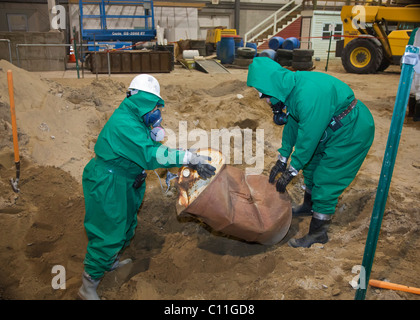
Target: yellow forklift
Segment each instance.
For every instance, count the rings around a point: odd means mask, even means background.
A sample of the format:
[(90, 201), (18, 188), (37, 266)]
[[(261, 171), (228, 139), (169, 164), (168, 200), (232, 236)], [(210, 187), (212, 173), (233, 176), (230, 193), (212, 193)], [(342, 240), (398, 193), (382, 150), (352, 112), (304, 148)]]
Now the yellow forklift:
[(357, 5), (355, 6), (343, 6), (341, 12), (341, 19), (343, 23), (343, 32), (344, 39), (337, 41), (336, 50), (336, 56), (341, 58), (343, 66), (347, 72), (360, 74), (375, 73), (379, 71), (383, 71), (391, 64), (399, 64), (413, 29), (420, 26), (420, 5), (411, 5), (403, 7), (367, 6)]

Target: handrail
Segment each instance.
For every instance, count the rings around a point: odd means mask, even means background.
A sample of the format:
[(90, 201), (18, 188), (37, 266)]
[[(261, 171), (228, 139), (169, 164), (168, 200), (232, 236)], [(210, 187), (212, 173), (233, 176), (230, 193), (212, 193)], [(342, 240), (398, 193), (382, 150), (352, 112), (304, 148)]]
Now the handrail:
[(292, 12), (296, 10), (297, 8), (301, 7), (301, 3), (297, 5), (279, 18), (277, 18), (277, 15), (290, 5), (295, 3), (295, 0), (291, 0), (279, 9), (250, 30), (244, 35), (244, 46), (245, 46), (249, 35), (251, 34), (271, 20), (273, 20), (273, 24), (271, 24), (255, 35), (250, 38), (250, 42), (251, 41), (257, 38), (262, 34), (272, 27), (273, 27), (273, 33), (275, 33), (275, 28), (278, 21), (280, 21)]
[(8, 42), (9, 53), (9, 57), (10, 63), (13, 63), (12, 58), (11, 47), (11, 43), (9, 39), (0, 39), (0, 42)]

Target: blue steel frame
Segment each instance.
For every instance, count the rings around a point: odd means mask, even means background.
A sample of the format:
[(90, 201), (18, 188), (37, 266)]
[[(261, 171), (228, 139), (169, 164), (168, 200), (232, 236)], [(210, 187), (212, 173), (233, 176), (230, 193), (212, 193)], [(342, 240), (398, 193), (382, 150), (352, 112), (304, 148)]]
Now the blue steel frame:
[[(80, 20), (81, 35), (83, 40), (93, 41), (95, 38), (95, 41), (129, 41), (136, 42), (153, 40), (156, 36), (156, 32), (154, 20), (154, 14), (153, 1), (121, 0), (86, 0), (88, 1), (79, 0)], [(142, 6), (149, 5), (150, 9), (147, 15), (106, 15), (106, 5), (128, 5), (133, 6), (140, 5)], [(135, 18), (144, 19), (145, 29), (107, 29), (107, 18)], [(83, 29), (83, 19), (100, 19), (100, 29)], [(100, 15), (83, 15), (83, 5), (98, 5), (100, 10)], [(151, 17), (151, 24), (148, 22)]]

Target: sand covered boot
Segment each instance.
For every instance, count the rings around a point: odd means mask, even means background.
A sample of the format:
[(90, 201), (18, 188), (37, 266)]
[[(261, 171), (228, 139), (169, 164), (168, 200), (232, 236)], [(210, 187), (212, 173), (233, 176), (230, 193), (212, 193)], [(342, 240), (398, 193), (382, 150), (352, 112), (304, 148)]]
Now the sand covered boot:
[(100, 299), (96, 291), (101, 279), (93, 280), (84, 270), (82, 277), (82, 285), (79, 290), (78, 294), (81, 299), (86, 300), (100, 300)]
[(292, 209), (292, 217), (308, 216), (312, 215), (312, 201), (311, 190), (306, 189), (305, 191), (304, 198), (302, 205)]
[(287, 243), (291, 246), (296, 248), (299, 247), (309, 248), (313, 243), (319, 243), (323, 244), (328, 242), (329, 240), (327, 232), (331, 223), (331, 215), (322, 214), (314, 212), (311, 220), (308, 234), (303, 237), (299, 239), (292, 239)]

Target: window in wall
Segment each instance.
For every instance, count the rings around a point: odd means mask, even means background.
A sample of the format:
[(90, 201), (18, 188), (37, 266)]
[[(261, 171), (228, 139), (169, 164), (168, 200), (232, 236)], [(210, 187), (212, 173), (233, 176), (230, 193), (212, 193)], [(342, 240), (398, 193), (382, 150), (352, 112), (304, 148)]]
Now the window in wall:
[(338, 23), (339, 24), (329, 23), (324, 23), (323, 26), (322, 39), (325, 40), (329, 40), (330, 32), (332, 31), (333, 36), (333, 40), (340, 40), (342, 33), (343, 27), (342, 29), (342, 24)]
[(27, 16), (24, 14), (7, 14), (8, 27), (9, 31), (28, 31)]

